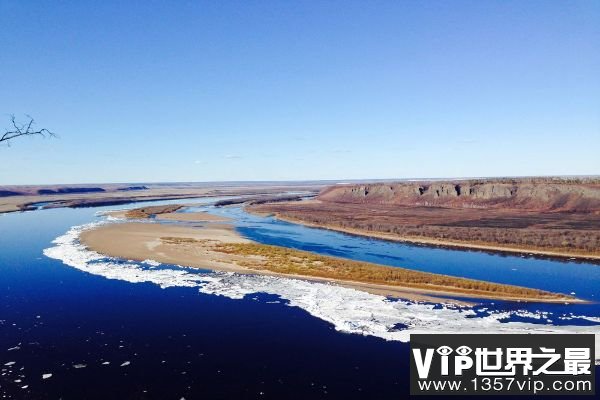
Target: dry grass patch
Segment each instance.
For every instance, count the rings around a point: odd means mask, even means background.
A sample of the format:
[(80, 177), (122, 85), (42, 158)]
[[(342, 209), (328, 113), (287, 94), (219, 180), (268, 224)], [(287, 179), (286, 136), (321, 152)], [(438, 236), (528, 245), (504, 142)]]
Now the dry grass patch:
[(402, 268), (385, 266), (363, 262), (318, 255), (311, 253), (287, 248), (253, 243), (233, 244), (216, 243), (211, 245), (213, 251), (231, 255), (246, 256), (237, 262), (241, 266), (257, 270), (265, 270), (283, 274), (325, 278), (334, 280), (351, 281), (383, 285), (397, 286), (450, 292), (467, 295), (480, 295), (501, 298), (551, 300), (574, 299), (570, 296), (522, 287), (492, 283), (488, 282), (415, 271)]

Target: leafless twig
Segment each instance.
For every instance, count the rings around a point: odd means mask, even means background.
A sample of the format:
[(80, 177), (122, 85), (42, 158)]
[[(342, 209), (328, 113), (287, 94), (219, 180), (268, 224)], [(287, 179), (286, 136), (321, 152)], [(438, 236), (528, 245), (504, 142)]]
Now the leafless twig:
[(0, 143), (5, 142), (10, 146), (10, 140), (23, 136), (36, 136), (38, 135), (44, 137), (56, 137), (57, 135), (49, 130), (45, 128), (39, 129), (34, 129), (35, 121), (31, 116), (27, 115), (29, 121), (24, 123), (19, 123), (14, 115), (11, 115), (11, 119), (12, 127), (6, 130), (6, 131), (0, 138)]

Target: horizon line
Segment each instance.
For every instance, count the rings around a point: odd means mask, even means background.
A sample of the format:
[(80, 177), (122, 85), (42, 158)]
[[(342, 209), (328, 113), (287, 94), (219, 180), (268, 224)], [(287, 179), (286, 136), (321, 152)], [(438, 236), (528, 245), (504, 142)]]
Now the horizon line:
[(443, 177), (379, 178), (316, 179), (288, 180), (250, 180), (196, 181), (134, 181), (92, 182), (68, 183), (38, 183), (16, 184), (2, 184), (1, 187), (51, 186), (68, 185), (72, 186), (93, 185), (131, 185), (138, 184), (161, 185), (171, 185), (182, 184), (189, 185), (210, 184), (214, 185), (218, 184), (222, 185), (233, 184), (266, 184), (289, 183), (337, 183), (384, 182), (432, 181), (449, 180), (500, 179), (531, 179), (535, 178), (578, 179), (600, 179), (600, 174), (575, 174), (571, 175), (527, 175), (483, 176), (449, 177)]

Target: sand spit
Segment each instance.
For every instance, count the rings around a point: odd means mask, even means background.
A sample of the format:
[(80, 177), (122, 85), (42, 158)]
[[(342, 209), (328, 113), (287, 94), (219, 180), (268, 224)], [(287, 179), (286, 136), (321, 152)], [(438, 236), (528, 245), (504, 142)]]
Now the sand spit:
[[(163, 263), (242, 273), (256, 273), (340, 284), (369, 292), (416, 300), (432, 300), (431, 295), (445, 297), (457, 296), (520, 301), (555, 302), (578, 301), (572, 297), (538, 290), (458, 278), (330, 257), (291, 249), (254, 243), (241, 237), (226, 223), (207, 223), (202, 226), (193, 227), (137, 222), (105, 225), (83, 232), (80, 238), (81, 243), (91, 250), (108, 256), (140, 261), (150, 259)], [(167, 213), (160, 216), (186, 213)]]

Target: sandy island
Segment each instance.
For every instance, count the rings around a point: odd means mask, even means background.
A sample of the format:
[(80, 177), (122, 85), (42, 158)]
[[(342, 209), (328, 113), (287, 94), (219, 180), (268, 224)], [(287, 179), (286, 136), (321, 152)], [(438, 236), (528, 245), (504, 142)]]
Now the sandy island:
[[(165, 224), (154, 222), (133, 222), (109, 224), (82, 232), (79, 240), (89, 249), (114, 257), (137, 260), (151, 259), (162, 263), (241, 273), (256, 273), (333, 283), (377, 294), (420, 301), (465, 303), (457, 300), (447, 298), (452, 296), (520, 301), (553, 302), (578, 302), (582, 301), (569, 296), (532, 289), (453, 277), (332, 257), (281, 247), (258, 244), (242, 237), (223, 218), (205, 213), (173, 213), (173, 205), (162, 209), (154, 208), (146, 216), (155, 220), (182, 221), (203, 221), (200, 226)], [(130, 216), (139, 216), (139, 209), (127, 211)]]
[(106, 213), (108, 215), (120, 219), (144, 219), (153, 218), (159, 220), (166, 220), (184, 222), (220, 222), (229, 221), (229, 219), (204, 212), (177, 212), (187, 206), (180, 204), (173, 204), (171, 205), (163, 205), (142, 207), (133, 209), (117, 210)]

